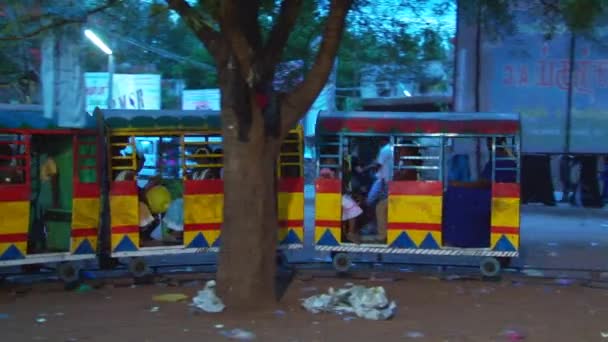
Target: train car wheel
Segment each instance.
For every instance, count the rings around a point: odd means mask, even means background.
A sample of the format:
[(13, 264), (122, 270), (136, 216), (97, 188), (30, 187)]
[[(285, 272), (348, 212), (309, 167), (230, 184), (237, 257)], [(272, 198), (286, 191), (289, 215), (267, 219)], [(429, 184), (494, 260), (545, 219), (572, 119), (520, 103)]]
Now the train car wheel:
[(143, 258), (136, 257), (130, 259), (128, 265), (128, 269), (131, 274), (136, 278), (142, 278), (149, 274), (150, 273), (150, 269), (149, 267)]
[(78, 267), (74, 263), (70, 262), (65, 262), (58, 265), (57, 270), (58, 277), (66, 284), (72, 284), (77, 283), (80, 279), (80, 271)]
[(334, 269), (338, 272), (341, 273), (347, 273), (351, 266), (351, 261), (350, 257), (347, 253), (339, 252), (341, 253), (336, 253), (333, 257), (333, 261), (332, 261)]
[(495, 258), (494, 257), (490, 257), (482, 260), (480, 264), (480, 269), (481, 273), (484, 277), (488, 277), (490, 278), (498, 276), (501, 272), (501, 265), (499, 261)]

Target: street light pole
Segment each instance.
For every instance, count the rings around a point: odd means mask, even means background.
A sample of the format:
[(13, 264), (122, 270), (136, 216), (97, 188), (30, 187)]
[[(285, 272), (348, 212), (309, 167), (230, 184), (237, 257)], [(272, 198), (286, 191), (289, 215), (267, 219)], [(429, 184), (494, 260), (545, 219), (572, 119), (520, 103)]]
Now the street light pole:
[(90, 40), (101, 50), (108, 56), (108, 61), (107, 65), (108, 71), (108, 87), (107, 108), (111, 110), (113, 106), (112, 95), (114, 67), (114, 58), (112, 50), (92, 31), (87, 28), (84, 32), (85, 36)]
[(113, 86), (114, 64), (114, 55), (109, 53), (108, 58), (108, 87), (107, 108), (112, 110), (113, 106)]

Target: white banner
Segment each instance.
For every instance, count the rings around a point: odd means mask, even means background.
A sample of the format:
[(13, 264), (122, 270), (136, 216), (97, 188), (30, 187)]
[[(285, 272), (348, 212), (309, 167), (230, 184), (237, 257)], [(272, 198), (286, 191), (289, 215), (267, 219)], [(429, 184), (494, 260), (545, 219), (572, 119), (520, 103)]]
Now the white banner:
[(219, 89), (200, 89), (196, 90), (184, 90), (182, 93), (182, 110), (210, 110), (219, 111), (221, 107), (220, 101), (221, 97)]
[[(157, 110), (161, 110), (161, 75), (157, 74), (113, 74), (113, 90), (112, 95), (113, 109), (126, 109)], [(86, 109), (90, 114), (96, 106), (103, 109), (107, 108), (108, 84), (108, 73), (85, 73), (86, 95)]]

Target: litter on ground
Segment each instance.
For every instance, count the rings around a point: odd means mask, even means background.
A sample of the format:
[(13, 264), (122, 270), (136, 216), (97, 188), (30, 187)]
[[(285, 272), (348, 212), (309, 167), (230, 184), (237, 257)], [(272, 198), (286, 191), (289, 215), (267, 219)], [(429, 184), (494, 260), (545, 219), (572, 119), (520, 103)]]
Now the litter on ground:
[(207, 312), (216, 313), (224, 311), (225, 306), (219, 297), (216, 296), (215, 290), (216, 282), (213, 280), (209, 280), (206, 284), (204, 289), (198, 292), (197, 296), (194, 297), (191, 305), (203, 311)]
[(332, 312), (338, 314), (352, 313), (361, 318), (373, 320), (385, 320), (389, 319), (394, 315), (396, 308), (396, 303), (387, 299), (385, 291), (383, 287), (372, 287), (368, 288), (356, 285), (351, 287), (336, 290), (329, 288), (328, 293), (312, 296), (303, 300), (302, 305), (307, 311), (315, 314), (321, 312)]
[(254, 340), (256, 336), (255, 335), (254, 333), (241, 329), (236, 328), (238, 329), (233, 329), (228, 331), (224, 331), (224, 330), (220, 331), (220, 334), (229, 339), (240, 340)]
[(180, 293), (168, 293), (170, 294), (166, 294), (158, 295), (153, 297), (153, 300), (159, 302), (177, 302), (182, 301), (188, 299), (188, 296)]

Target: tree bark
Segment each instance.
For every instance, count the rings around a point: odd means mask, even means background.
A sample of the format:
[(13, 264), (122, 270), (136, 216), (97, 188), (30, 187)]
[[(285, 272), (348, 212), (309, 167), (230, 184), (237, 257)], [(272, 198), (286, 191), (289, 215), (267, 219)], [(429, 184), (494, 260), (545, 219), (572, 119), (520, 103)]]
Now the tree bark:
[(240, 2), (229, 0), (221, 2), (219, 20), (220, 32), (213, 30), (185, 0), (166, 0), (172, 9), (176, 10), (211, 52), (216, 60), (221, 92), (222, 128), (224, 151), (224, 217), (221, 235), (221, 244), (217, 277), (219, 294), (230, 309), (257, 309), (276, 303), (275, 288), (277, 234), (278, 223), (276, 163), (282, 139), (308, 109), (324, 86), (332, 68), (344, 27), (344, 20), (353, 0), (332, 0), (328, 20), (316, 61), (303, 84), (291, 93), (284, 96), (278, 96), (272, 92), (272, 75), (301, 6), (301, 0), (291, 0), (284, 2), (280, 12), (280, 17), (267, 46), (261, 45), (257, 11), (261, 2), (253, 1), (244, 7)]
[(273, 138), (265, 128), (264, 118), (238, 71), (229, 66), (220, 74), (220, 85), (222, 89), (222, 117), (224, 152), (224, 217), (221, 235), (221, 244), (217, 277), (219, 294), (229, 309), (254, 309), (273, 305), (276, 301), (275, 292), (275, 276), (276, 270), (275, 259), (278, 226), (277, 211), (276, 162), (280, 146), (280, 140)]

